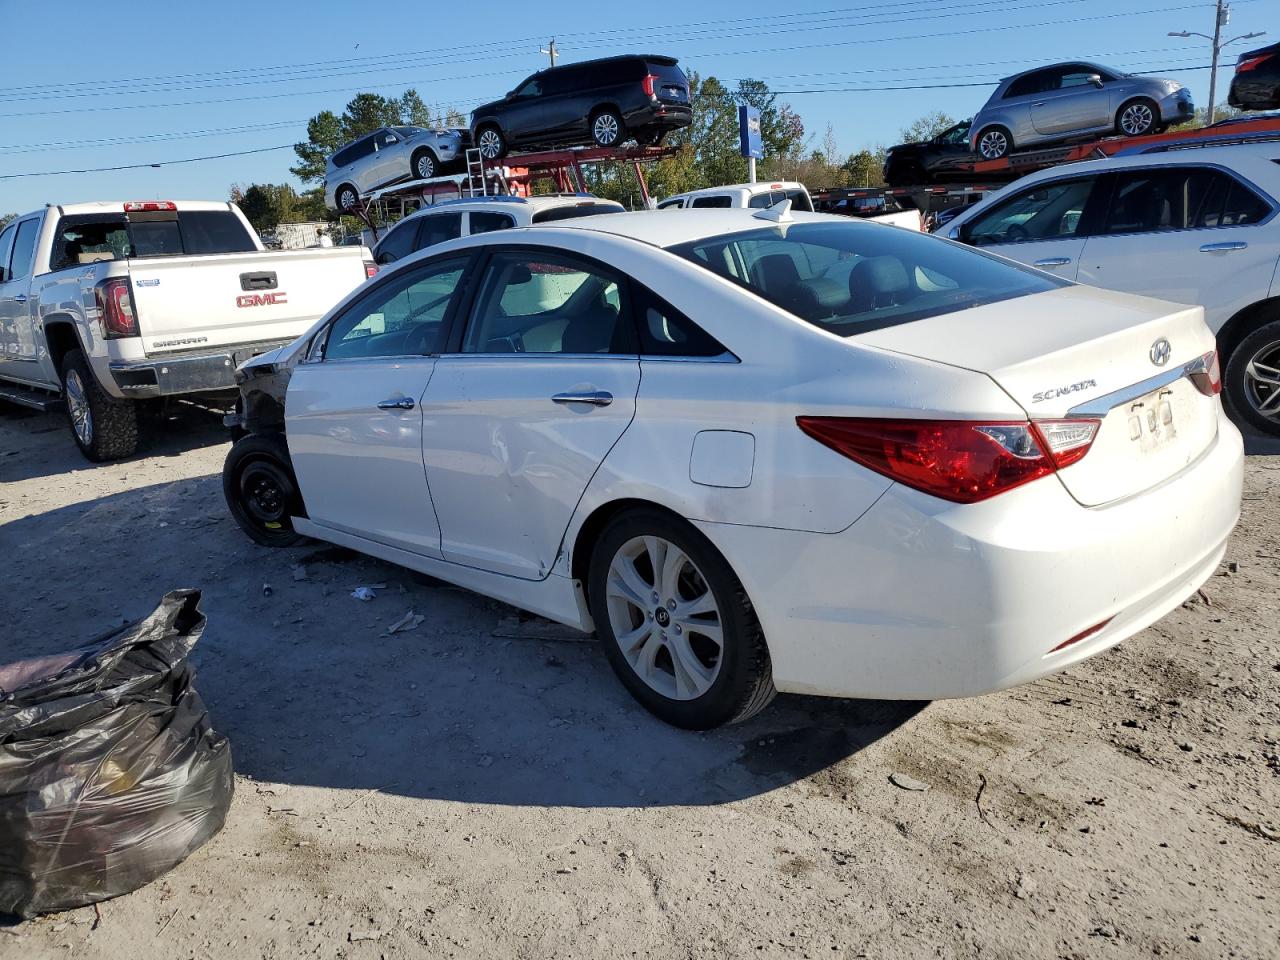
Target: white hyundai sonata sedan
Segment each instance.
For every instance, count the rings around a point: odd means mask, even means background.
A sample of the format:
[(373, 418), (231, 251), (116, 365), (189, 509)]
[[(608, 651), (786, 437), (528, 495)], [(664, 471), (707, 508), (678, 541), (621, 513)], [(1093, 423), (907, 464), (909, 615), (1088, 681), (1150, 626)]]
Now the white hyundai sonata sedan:
[(1243, 463), (1241, 435), (1222, 413), (1214, 340), (1197, 309), (1080, 286), (938, 238), (837, 217), (789, 213), (785, 204), (771, 210), (636, 213), (473, 236), (410, 257), (358, 289), (298, 341), (242, 366), (237, 440), (223, 470), (227, 503), (240, 524), (258, 543), (286, 545), (303, 535), (354, 548), (599, 635), (613, 668), (634, 697), (666, 722), (704, 729), (753, 715), (779, 690), (845, 697), (925, 699), (977, 695), (1041, 677), (1107, 649), (1175, 608), (1216, 570), (1239, 512)]

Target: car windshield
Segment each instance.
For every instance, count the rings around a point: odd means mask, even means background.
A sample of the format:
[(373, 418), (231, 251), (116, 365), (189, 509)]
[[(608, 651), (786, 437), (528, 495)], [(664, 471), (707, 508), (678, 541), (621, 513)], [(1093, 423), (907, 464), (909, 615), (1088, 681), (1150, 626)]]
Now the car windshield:
[(425, 128), (414, 126), (394, 126), (389, 128), (402, 138), (407, 139), (423, 133), (428, 132)]
[(888, 226), (849, 221), (784, 225), (702, 239), (669, 248), (675, 253), (735, 283), (821, 329), (846, 337), (859, 333), (1055, 289), (1067, 283), (938, 238)]

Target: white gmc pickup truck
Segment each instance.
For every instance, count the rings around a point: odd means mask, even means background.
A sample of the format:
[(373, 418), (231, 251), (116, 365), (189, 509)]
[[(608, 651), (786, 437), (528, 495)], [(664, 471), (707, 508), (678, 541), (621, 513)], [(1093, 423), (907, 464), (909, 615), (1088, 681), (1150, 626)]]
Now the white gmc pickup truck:
[(0, 398), (45, 410), (64, 402), (75, 441), (88, 460), (99, 461), (129, 456), (138, 445), (137, 403), (168, 396), (235, 395), (234, 372), (240, 362), (293, 340), (375, 270), (368, 250), (362, 246), (267, 252), (239, 208), (226, 202), (140, 201), (53, 205), (13, 220), (0, 235)]

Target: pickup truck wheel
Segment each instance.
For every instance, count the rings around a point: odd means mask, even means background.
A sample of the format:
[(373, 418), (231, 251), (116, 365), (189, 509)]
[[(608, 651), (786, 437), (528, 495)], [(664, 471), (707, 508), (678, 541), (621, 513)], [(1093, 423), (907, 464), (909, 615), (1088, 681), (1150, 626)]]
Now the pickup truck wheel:
[(222, 475), (224, 496), (235, 521), (251, 539), (264, 546), (285, 547), (296, 543), (303, 538), (293, 529), (292, 520), (293, 515), (305, 515), (300, 494), (283, 437), (250, 434), (236, 441), (226, 458)]
[(63, 392), (72, 434), (83, 455), (90, 461), (101, 462), (127, 457), (136, 451), (138, 440), (137, 410), (133, 401), (113, 397), (105, 392), (97, 382), (82, 351), (78, 349), (67, 352), (62, 364)]

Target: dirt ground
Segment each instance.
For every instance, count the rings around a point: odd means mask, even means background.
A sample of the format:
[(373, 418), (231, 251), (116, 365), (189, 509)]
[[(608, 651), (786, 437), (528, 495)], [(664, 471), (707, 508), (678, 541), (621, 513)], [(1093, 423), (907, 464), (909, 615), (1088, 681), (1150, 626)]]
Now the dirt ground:
[[(193, 408), (152, 429), (140, 456), (96, 467), (79, 458), (60, 417), (0, 408), (0, 653), (4, 660), (65, 649), (150, 610), (171, 587), (201, 587), (210, 624), (194, 660), (215, 727), (232, 739), (237, 792), (225, 831), (164, 879), (103, 906), (97, 928), (91, 908), (0, 927), (0, 958), (413, 957), (505, 958), (670, 957), (1280, 957), (1280, 443), (1251, 439), (1243, 517), (1224, 564), (1200, 597), (1113, 651), (1049, 680), (976, 700), (927, 703), (845, 702), (785, 696), (751, 723), (700, 736), (665, 727), (634, 705), (590, 640), (391, 565), (313, 544), (277, 552), (251, 544), (225, 512), (219, 480), (227, 440), (216, 417)], [(419, 629), (388, 636), (385, 629), (411, 609), (426, 617)], [(356, 585), (387, 584), (368, 604), (348, 596)]]

